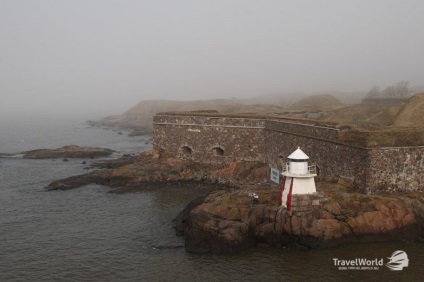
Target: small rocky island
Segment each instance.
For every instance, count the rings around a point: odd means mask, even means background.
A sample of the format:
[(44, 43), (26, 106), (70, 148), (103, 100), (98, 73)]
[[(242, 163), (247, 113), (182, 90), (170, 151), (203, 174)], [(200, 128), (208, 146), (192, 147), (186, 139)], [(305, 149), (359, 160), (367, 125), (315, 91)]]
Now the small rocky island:
[(85, 147), (74, 145), (67, 145), (60, 148), (54, 149), (41, 149), (33, 150), (22, 152), (23, 158), (30, 159), (44, 159), (65, 158), (91, 158), (102, 157), (111, 155), (114, 151), (110, 149), (104, 148), (99, 148)]
[(348, 243), (379, 241), (424, 241), (424, 202), (423, 195), (403, 195), (399, 196), (381, 195), (370, 196), (348, 191), (347, 187), (334, 183), (319, 183), (317, 189), (319, 193), (312, 195), (293, 195), (292, 211), (288, 211), (278, 204), (279, 190), (271, 188), (256, 190), (257, 199), (252, 199), (247, 191), (235, 191), (229, 192), (221, 190), (213, 192), (202, 199), (193, 202), (177, 217), (174, 223), (178, 234), (185, 236), (185, 250), (192, 252), (223, 254), (231, 254), (239, 252), (253, 246), (266, 247), (284, 247), (300, 249), (310, 249), (330, 247)]

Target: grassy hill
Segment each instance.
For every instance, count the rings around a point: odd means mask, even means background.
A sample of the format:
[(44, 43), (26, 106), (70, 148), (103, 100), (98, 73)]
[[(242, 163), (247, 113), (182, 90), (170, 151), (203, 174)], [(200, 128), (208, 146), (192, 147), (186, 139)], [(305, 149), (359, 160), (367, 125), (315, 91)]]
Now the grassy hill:
[(102, 124), (108, 126), (113, 126), (136, 129), (145, 129), (150, 130), (152, 127), (152, 120), (154, 115), (160, 112), (175, 111), (184, 111), (207, 110), (227, 111), (241, 105), (233, 99), (217, 99), (215, 100), (180, 101), (160, 100), (148, 100), (140, 102), (121, 115), (112, 116), (105, 118), (101, 121)]
[(389, 105), (367, 104), (358, 104), (343, 107), (336, 109), (331, 112), (329, 117), (325, 119), (325, 120), (341, 124), (352, 125), (357, 127), (368, 128), (380, 128), (388, 126), (396, 115), (402, 106), (400, 105)]
[(371, 129), (381, 129), (389, 126), (394, 118), (402, 107), (402, 105), (372, 104), (355, 104), (347, 105), (343, 103), (333, 95), (327, 94), (321, 94), (319, 95), (312, 95), (301, 99), (287, 108), (285, 112), (281, 112), (289, 117), (291, 117), (315, 119), (321, 121), (336, 123), (342, 125), (350, 125), (358, 128)]
[(301, 111), (307, 111), (328, 110), (333, 109), (342, 105), (342, 103), (336, 98), (332, 95), (328, 94), (321, 94), (317, 95), (312, 95), (304, 98), (297, 102), (293, 104), (289, 107), (290, 110)]
[(349, 125), (359, 129), (382, 130), (393, 130), (400, 127), (416, 127), (424, 124), (424, 93), (413, 96), (404, 106), (396, 105), (363, 104), (347, 105), (342, 104), (340, 100), (329, 94), (313, 95), (303, 98), (288, 107), (287, 96), (271, 96), (267, 98), (274, 99), (274, 103), (267, 103), (267, 99), (259, 103), (251, 104), (257, 100), (222, 99), (206, 100), (184, 101), (156, 100), (142, 101), (121, 115), (107, 117), (100, 122), (104, 125), (136, 129), (152, 130), (152, 116), (161, 112), (197, 111), (214, 110), (224, 114), (238, 115), (249, 114), (282, 118), (309, 119), (325, 122), (336, 123), (340, 125)]
[(424, 93), (419, 93), (421, 94), (417, 94), (408, 100), (403, 106), (392, 120), (390, 125), (394, 127), (424, 127)]

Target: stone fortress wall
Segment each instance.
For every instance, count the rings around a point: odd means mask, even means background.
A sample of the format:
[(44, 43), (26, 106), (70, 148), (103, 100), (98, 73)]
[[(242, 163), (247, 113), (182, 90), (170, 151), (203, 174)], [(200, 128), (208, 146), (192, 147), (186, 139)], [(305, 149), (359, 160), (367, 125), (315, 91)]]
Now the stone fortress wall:
[(174, 155), (185, 158), (207, 163), (229, 163), (237, 160), (256, 161), (267, 163), (274, 167), (281, 169), (287, 157), (291, 153), (299, 146), (310, 158), (310, 163), (317, 165), (319, 172), (317, 181), (330, 181), (344, 179), (352, 183), (357, 190), (364, 193), (371, 193), (424, 190), (424, 146), (408, 147), (366, 148), (345, 144), (341, 139), (342, 130), (331, 126), (319, 126), (302, 122), (280, 119), (249, 117), (238, 117), (209, 114), (173, 113), (156, 114), (153, 119), (153, 149), (162, 149)]

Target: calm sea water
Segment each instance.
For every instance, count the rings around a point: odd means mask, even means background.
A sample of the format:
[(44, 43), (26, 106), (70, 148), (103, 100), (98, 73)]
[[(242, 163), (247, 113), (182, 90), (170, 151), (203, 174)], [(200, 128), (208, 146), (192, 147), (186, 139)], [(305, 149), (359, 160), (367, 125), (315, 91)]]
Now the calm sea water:
[[(171, 219), (190, 201), (203, 191), (172, 187), (164, 187), (155, 191), (119, 195), (107, 193), (108, 187), (93, 185), (68, 191), (45, 192), (43, 188), (52, 180), (86, 172), (81, 160), (42, 160), (0, 159), (0, 281), (351, 281), (359, 280), (372, 281), (422, 281), (424, 260), (424, 244), (407, 242), (358, 244), (329, 249), (304, 251), (283, 249), (252, 249), (239, 255), (227, 256), (197, 255), (184, 252), (183, 239), (175, 236), (170, 226)], [(67, 144), (108, 147), (117, 151), (114, 157), (127, 153), (139, 152), (150, 148), (148, 136), (130, 137), (119, 135), (115, 131), (87, 126), (82, 119), (41, 119), (21, 120), (1, 118), (0, 123), (0, 153), (13, 153), (31, 149), (60, 147)], [(346, 259), (362, 258), (371, 259), (386, 259), (396, 250), (403, 250), (408, 254), (410, 265), (402, 271), (394, 272), (383, 266), (376, 270), (340, 270), (333, 264), (333, 258)]]

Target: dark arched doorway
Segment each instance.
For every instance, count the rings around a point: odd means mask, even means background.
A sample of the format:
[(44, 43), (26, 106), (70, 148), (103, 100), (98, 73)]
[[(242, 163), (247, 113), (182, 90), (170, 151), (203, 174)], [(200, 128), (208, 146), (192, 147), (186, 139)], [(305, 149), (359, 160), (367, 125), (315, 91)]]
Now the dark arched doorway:
[(214, 147), (212, 150), (214, 155), (217, 156), (223, 156), (224, 154), (224, 150), (222, 148), (218, 147)]
[(192, 148), (191, 148), (188, 146), (181, 146), (179, 150), (180, 153), (184, 155), (191, 155), (192, 153)]

